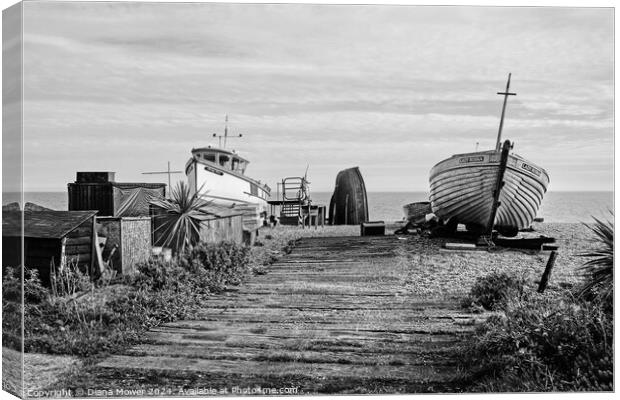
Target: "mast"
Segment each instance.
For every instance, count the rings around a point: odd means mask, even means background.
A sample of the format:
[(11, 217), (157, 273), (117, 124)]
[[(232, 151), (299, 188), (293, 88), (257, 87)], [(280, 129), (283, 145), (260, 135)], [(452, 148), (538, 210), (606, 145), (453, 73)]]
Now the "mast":
[(509, 92), (511, 76), (511, 73), (509, 73), (508, 79), (505, 92), (497, 92), (498, 95), (504, 95), (504, 99), (501, 116), (499, 128), (496, 145), (496, 151), (500, 151), (501, 147), (501, 138), (502, 132), (505, 113), (507, 102), (508, 96), (512, 95), (516, 96), (516, 93), (511, 93)]
[(224, 147), (225, 149), (226, 145), (228, 134), (228, 116), (226, 113), (225, 118), (225, 122), (224, 139)]
[[(219, 147), (225, 148), (226, 148), (227, 138), (229, 137), (228, 134), (228, 116), (226, 113), (225, 120), (225, 125), (224, 134), (222, 135), (218, 135), (217, 133), (213, 133), (213, 137), (218, 137), (219, 141)], [(235, 136), (229, 136), (232, 138), (240, 137), (244, 136), (241, 134), (239, 134)], [(224, 146), (222, 147), (222, 138), (224, 138)]]

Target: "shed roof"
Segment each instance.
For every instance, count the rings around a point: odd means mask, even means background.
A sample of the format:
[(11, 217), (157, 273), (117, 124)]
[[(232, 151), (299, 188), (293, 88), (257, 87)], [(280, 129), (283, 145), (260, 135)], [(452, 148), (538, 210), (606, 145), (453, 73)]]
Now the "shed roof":
[[(97, 211), (24, 211), (24, 237), (41, 238), (60, 239), (87, 220), (96, 215)], [(21, 212), (17, 211), (2, 211), (2, 235), (5, 237), (21, 237)]]

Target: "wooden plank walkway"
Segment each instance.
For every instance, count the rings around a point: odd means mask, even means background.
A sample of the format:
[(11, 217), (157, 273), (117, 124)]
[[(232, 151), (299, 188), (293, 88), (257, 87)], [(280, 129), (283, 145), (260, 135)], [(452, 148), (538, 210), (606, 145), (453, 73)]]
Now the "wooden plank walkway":
[(163, 383), (176, 389), (165, 395), (176, 395), (178, 388), (225, 388), (235, 394), (233, 386), (266, 388), (295, 387), (296, 393), (385, 393), (459, 391), (454, 347), (473, 330), (471, 314), (464, 313), (454, 299), (426, 298), (414, 295), (406, 286), (408, 264), (397, 254), (406, 244), (395, 236), (369, 237), (310, 238), (301, 240), (289, 255), (267, 268), (267, 274), (253, 277), (236, 291), (215, 296), (197, 320), (169, 323), (150, 331), (142, 344), (133, 347), (124, 354), (111, 356), (97, 365), (101, 373), (140, 387)]

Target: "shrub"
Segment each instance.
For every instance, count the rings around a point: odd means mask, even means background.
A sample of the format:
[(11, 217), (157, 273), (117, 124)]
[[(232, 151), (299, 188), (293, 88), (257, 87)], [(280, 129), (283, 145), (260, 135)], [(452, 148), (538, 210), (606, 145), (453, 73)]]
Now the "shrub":
[(201, 243), (182, 254), (179, 258), (179, 262), (180, 266), (188, 271), (193, 277), (195, 289), (198, 291), (219, 291), (229, 284), (236, 285), (240, 283), (243, 278), (249, 271), (248, 267), (250, 254), (249, 248), (232, 242), (223, 242), (216, 245), (212, 244)]
[(128, 283), (139, 289), (146, 289), (156, 291), (167, 289), (180, 291), (187, 289), (187, 285), (193, 285), (194, 279), (188, 271), (180, 266), (175, 260), (167, 262), (156, 258), (152, 258), (135, 266), (138, 273), (132, 276), (128, 279)]
[(613, 306), (613, 273), (614, 251), (614, 225), (612, 221), (604, 221), (594, 218), (595, 222), (594, 227), (588, 226), (595, 233), (598, 244), (598, 247), (592, 251), (580, 255), (586, 257), (595, 257), (587, 262), (580, 268), (585, 273), (586, 281), (578, 292), (578, 296), (588, 300), (593, 300), (602, 302), (606, 304), (609, 311)]
[(183, 182), (179, 182), (177, 186), (172, 190), (170, 199), (155, 199), (151, 203), (164, 210), (164, 214), (156, 215), (156, 219), (162, 223), (156, 230), (162, 235), (160, 245), (172, 248), (176, 254), (184, 251), (188, 248), (198, 243), (200, 236), (200, 228), (201, 224), (209, 216), (206, 207), (211, 203), (199, 196), (200, 189), (191, 195), (189, 186)]
[[(25, 269), (24, 292), (24, 347), (27, 352), (39, 352), (88, 356), (118, 350), (139, 340), (140, 333), (163, 322), (168, 322), (183, 318), (191, 318), (207, 298), (203, 294), (222, 289), (226, 285), (239, 283), (248, 270), (249, 248), (232, 243), (223, 243), (218, 245), (201, 244), (189, 249), (171, 262), (153, 259), (137, 265), (138, 274), (124, 279), (130, 286), (123, 294), (107, 301), (88, 283), (93, 290), (88, 296), (80, 297), (74, 296), (84, 275), (72, 270), (57, 283), (56, 297), (46, 288), (42, 286), (36, 270)], [(3, 282), (3, 343), (18, 350), (22, 347), (21, 323), (22, 313), (21, 278), (14, 269), (7, 268)]]
[(494, 272), (486, 276), (478, 278), (471, 289), (469, 296), (461, 303), (465, 308), (474, 305), (478, 305), (483, 307), (488, 310), (495, 310), (500, 309), (505, 306), (507, 300), (513, 297), (517, 297), (522, 296), (526, 282), (525, 278), (501, 272)]
[(111, 311), (105, 304), (99, 305), (53, 297), (38, 305), (31, 305), (25, 315), (25, 323), (24, 348), (26, 352), (43, 352), (55, 354), (68, 354), (86, 356), (107, 351), (118, 346), (122, 338), (118, 336), (114, 330), (110, 330), (110, 325), (121, 320), (121, 316)]
[(507, 302), (505, 315), (491, 317), (481, 326), (465, 348), (463, 355), (467, 369), (474, 369), (474, 378), (482, 390), (505, 391), (549, 391), (612, 390), (613, 378), (613, 320), (598, 305), (585, 302), (575, 302), (572, 298), (535, 294)]

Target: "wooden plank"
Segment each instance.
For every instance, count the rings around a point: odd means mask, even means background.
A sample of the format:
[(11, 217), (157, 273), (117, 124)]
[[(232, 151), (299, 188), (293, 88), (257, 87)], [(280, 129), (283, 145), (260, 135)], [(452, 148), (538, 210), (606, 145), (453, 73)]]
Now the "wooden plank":
[(90, 253), (90, 251), (92, 247), (92, 243), (89, 242), (88, 244), (77, 245), (71, 244), (66, 244), (66, 250), (65, 250), (67, 255), (75, 255), (79, 254)]
[(449, 250), (476, 250), (476, 246), (475, 244), (467, 243), (445, 243), (444, 247)]
[(439, 370), (433, 366), (423, 365), (418, 366), (404, 365), (373, 365), (369, 366), (328, 363), (312, 363), (278, 362), (274, 361), (264, 362), (233, 360), (211, 360), (176, 357), (161, 357), (153, 356), (135, 357), (115, 354), (97, 365), (105, 368), (136, 369), (144, 369), (166, 371), (193, 371), (213, 373), (237, 374), (245, 376), (267, 376), (271, 377), (304, 376), (320, 379), (326, 377), (353, 378), (382, 378), (416, 380), (422, 380), (426, 382), (441, 381), (456, 376), (456, 367)]
[(93, 232), (92, 230), (93, 235), (92, 244), (94, 257), (93, 261), (91, 265), (91, 270), (96, 271), (99, 273), (103, 273), (106, 266), (103, 261), (102, 254), (102, 250), (98, 243), (99, 243), (97, 230), (95, 228), (94, 224), (96, 223), (94, 218), (93, 221)]
[(78, 245), (91, 244), (92, 240), (92, 238), (89, 234), (89, 236), (75, 237), (66, 237), (66, 244), (69, 246)]

